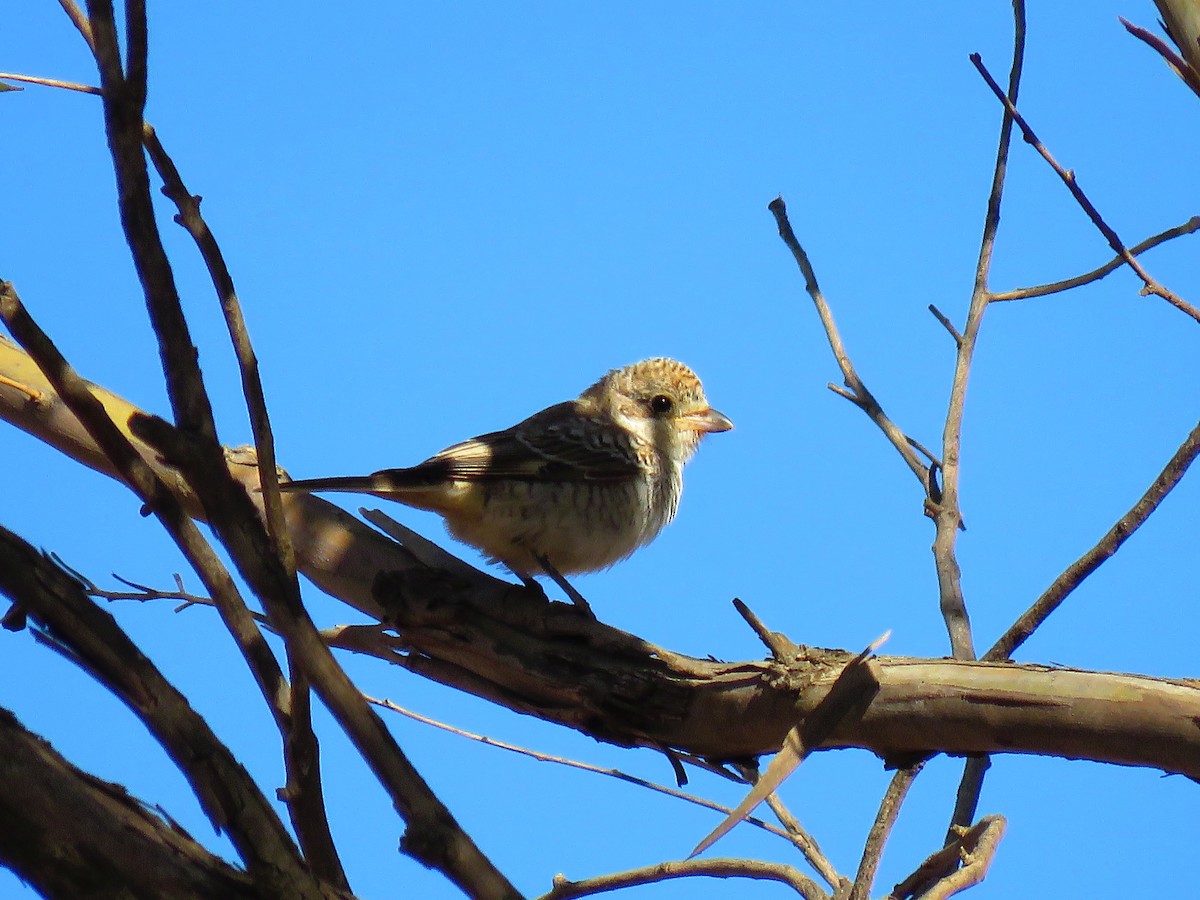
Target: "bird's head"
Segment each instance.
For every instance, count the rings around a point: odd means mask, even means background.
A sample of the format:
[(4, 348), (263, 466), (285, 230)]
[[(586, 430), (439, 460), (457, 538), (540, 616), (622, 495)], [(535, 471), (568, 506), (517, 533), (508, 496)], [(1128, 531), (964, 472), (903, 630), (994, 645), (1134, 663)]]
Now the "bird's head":
[(733, 429), (732, 421), (709, 405), (699, 378), (688, 366), (670, 358), (654, 358), (632, 364), (608, 373), (581, 396), (581, 401), (591, 403), (642, 439), (681, 465), (691, 457), (705, 434)]

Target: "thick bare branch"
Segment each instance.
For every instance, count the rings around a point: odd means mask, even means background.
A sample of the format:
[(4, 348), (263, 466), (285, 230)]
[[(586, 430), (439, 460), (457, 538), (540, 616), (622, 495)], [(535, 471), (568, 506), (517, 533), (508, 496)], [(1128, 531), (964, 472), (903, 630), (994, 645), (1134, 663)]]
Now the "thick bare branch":
[(44, 741), (24, 729), (10, 713), (0, 709), (0, 822), (0, 861), (45, 897), (125, 896), (194, 898), (198, 900), (256, 900), (264, 897), (247, 874), (215, 856), (175, 825), (151, 813), (150, 806), (129, 796), (120, 786), (105, 782), (75, 768)]
[(137, 715), (183, 773), (215, 827), (228, 833), (259, 889), (277, 891), (279, 896), (323, 898), (320, 886), (306, 870), (296, 848), (269, 803), (246, 772), (183, 697), (140, 652), (109, 615), (87, 597), (80, 583), (16, 536), (0, 528), (0, 591), (25, 610), (45, 631), (52, 643), (120, 698)]

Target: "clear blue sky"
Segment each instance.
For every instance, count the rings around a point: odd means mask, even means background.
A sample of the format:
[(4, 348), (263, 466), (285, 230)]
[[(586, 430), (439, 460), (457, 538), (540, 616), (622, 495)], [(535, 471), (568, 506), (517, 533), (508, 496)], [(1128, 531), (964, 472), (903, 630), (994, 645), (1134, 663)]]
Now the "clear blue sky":
[[(152, 3), (149, 117), (195, 193), (232, 266), (261, 363), (281, 461), (298, 478), (399, 466), (577, 393), (607, 369), (656, 354), (689, 362), (737, 430), (709, 439), (690, 468), (679, 518), (654, 545), (613, 570), (578, 581), (603, 620), (677, 651), (737, 660), (764, 652), (729, 604), (735, 595), (797, 642), (858, 649), (891, 628), (886, 653), (937, 656), (948, 653), (918, 485), (863, 415), (824, 387), (839, 376), (793, 263), (777, 237), (765, 204), (783, 194), (861, 374), (900, 425), (932, 448), (939, 443), (954, 355), (949, 337), (925, 309), (932, 302), (961, 324), (971, 287), (999, 120), (998, 106), (967, 60), (976, 50), (1003, 80), (1011, 46), (1009, 4), (561, 4), (361, 4), (357, 6)], [(988, 311), (969, 395), (963, 450), (964, 590), (982, 648), (1134, 502), (1197, 420), (1199, 325), (1151, 298), (1125, 270), (1083, 291)], [(1, 271), (81, 373), (153, 411), (167, 411), (156, 352), (119, 227), (97, 99), (36, 88), (0, 98), (6, 140)], [(1116, 20), (1156, 21), (1151, 2), (1032, 5), (1022, 108), (1128, 244), (1199, 214), (1200, 102)], [(1196, 785), (1158, 773), (1049, 759), (996, 757), (979, 809), (1009, 816), (1009, 832), (979, 897), (1126, 897), (1132, 870), (1144, 891), (1176, 896), (1193, 887)], [(611, 780), (517, 758), (397, 718), (396, 737), (487, 854), (530, 896), (548, 890), (555, 872), (579, 878), (683, 856), (716, 822), (713, 815)], [(1196, 537), (1200, 492), (1194, 472), (1151, 521), (1019, 654), (1021, 660), (1177, 677), (1196, 676)], [(184, 563), (129, 493), (10, 428), (0, 427), (0, 522), (111, 588), (108, 572), (167, 588)], [(27, 634), (0, 634), (0, 701), (84, 769), (127, 786), (220, 849), (180, 776), (125, 709)], [(278, 737), (214, 614), (162, 605), (115, 607), (120, 621), (217, 729), (270, 794), (282, 781)], [(1050, 171), (1017, 142), (991, 284), (998, 290), (1068, 277), (1105, 262), (1111, 253)], [(400, 826), (363, 765), (322, 716), (327, 798), (353, 886), (363, 897), (457, 897), (455, 889), (395, 852)], [(659, 754), (616, 750), (380, 665), (346, 660), (364, 690), (477, 732), (668, 782), (672, 771)], [(847, 751), (814, 756), (786, 784), (784, 797), (842, 871), (851, 873), (888, 774), (869, 753)], [(164, 204), (162, 221), (226, 444), (247, 442), (246, 416), (219, 312), (196, 254)], [(20, 3), (5, 16), (0, 69), (95, 82), (86, 48), (54, 3)], [(962, 762), (939, 758), (918, 780), (888, 850), (876, 892), (881, 895), (939, 844)], [(1194, 236), (1147, 255), (1149, 271), (1196, 304), (1200, 296)], [(636, 897), (778, 898), (787, 892), (765, 883), (703, 881), (640, 888)], [(801, 863), (777, 838), (740, 826), (715, 852)], [(308, 587), (306, 598), (319, 625), (353, 621), (355, 613)], [(436, 518), (395, 507), (387, 511), (436, 540), (445, 537)], [(740, 791), (697, 772), (694, 791), (733, 804)], [(0, 871), (0, 898), (30, 894)]]

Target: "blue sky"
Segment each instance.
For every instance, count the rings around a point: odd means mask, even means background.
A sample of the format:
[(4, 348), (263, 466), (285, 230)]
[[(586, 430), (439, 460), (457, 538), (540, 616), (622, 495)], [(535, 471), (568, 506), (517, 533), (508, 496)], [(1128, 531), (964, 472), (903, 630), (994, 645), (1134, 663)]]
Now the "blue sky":
[[(607, 369), (655, 354), (691, 364), (737, 430), (708, 439), (690, 468), (679, 518), (655, 544), (614, 569), (578, 581), (602, 619), (681, 653), (758, 659), (763, 649), (731, 608), (735, 596), (797, 642), (859, 649), (890, 628), (893, 655), (947, 654), (919, 488), (874, 426), (824, 386), (840, 375), (765, 204), (783, 194), (861, 375), (902, 428), (932, 448), (941, 440), (954, 346), (925, 308), (932, 302), (961, 325), (969, 298), (999, 122), (998, 106), (967, 60), (973, 51), (1003, 80), (1012, 43), (1009, 4), (820, 5), (792, 4), (371, 4), (333, 13), (328, 5), (153, 4), (149, 117), (203, 208), (232, 268), (259, 357), (281, 461), (295, 477), (361, 473), (402, 464), (576, 394)], [(1078, 292), (988, 310), (970, 387), (964, 433), (961, 565), (978, 645), (989, 642), (1137, 499), (1197, 420), (1199, 327), (1121, 272)], [(97, 99), (37, 88), (3, 96), (5, 231), (0, 271), (82, 374), (155, 412), (167, 411), (157, 355), (118, 222)], [(1200, 102), (1116, 21), (1155, 22), (1151, 2), (1033, 5), (1021, 108), (1128, 244), (1200, 214), (1195, 168)], [(579, 878), (683, 856), (716, 822), (712, 815), (614, 781), (508, 755), (396, 718), (396, 738), (488, 855), (530, 896), (548, 890), (555, 872)], [(1033, 757), (996, 757), (979, 810), (1009, 816), (1009, 831), (979, 896), (1121, 897), (1134, 860), (1147, 889), (1175, 895), (1191, 880), (1177, 863), (1197, 840), (1193, 783), (1152, 772)], [(1144, 528), (1021, 649), (1020, 660), (1176, 677), (1195, 677), (1197, 475), (1191, 475)], [(109, 572), (166, 588), (184, 563), (129, 493), (8, 427), (0, 431), (0, 522), (104, 584)], [(0, 636), (0, 701), (79, 765), (155, 803), (220, 850), (181, 778), (125, 709), (26, 634)], [(112, 610), (270, 792), (282, 781), (277, 735), (214, 614), (130, 603)], [(1016, 143), (991, 283), (998, 290), (1068, 277), (1108, 261), (1110, 250), (1042, 161)], [(368, 773), (321, 713), (327, 795), (353, 886), (361, 896), (454, 897), (455, 889), (395, 852), (400, 827)], [(659, 754), (616, 750), (371, 662), (345, 661), (364, 690), (477, 732), (664, 781), (672, 774)], [(864, 751), (814, 756), (785, 785), (784, 797), (842, 871), (852, 872), (888, 773)], [(250, 435), (225, 330), (197, 255), (162, 205), (162, 223), (226, 444), (246, 443)], [(56, 4), (17, 4), (0, 35), (0, 69), (94, 83), (89, 55)], [(885, 857), (877, 895), (908, 873), (943, 835), (962, 763), (938, 758), (918, 780)], [(1194, 236), (1147, 254), (1146, 268), (1195, 304), (1200, 296)], [(640, 888), (637, 897), (785, 897), (771, 884), (705, 881)], [(742, 826), (717, 851), (803, 864), (779, 840)], [(306, 599), (319, 625), (356, 620), (353, 612), (308, 586)], [(387, 511), (435, 540), (446, 537), (436, 517), (391, 506)], [(693, 790), (735, 804), (738, 790), (697, 772)], [(0, 897), (30, 895), (0, 871)]]

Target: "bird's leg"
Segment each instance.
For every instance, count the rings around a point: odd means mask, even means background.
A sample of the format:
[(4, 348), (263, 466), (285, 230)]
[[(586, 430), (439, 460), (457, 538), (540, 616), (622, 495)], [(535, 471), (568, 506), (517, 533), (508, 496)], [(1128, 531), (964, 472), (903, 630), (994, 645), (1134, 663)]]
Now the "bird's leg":
[(590, 605), (587, 601), (550, 562), (546, 555), (534, 553), (534, 558), (546, 574), (565, 592), (568, 597), (578, 608), (581, 613), (595, 621), (596, 617)]
[(525, 588), (539, 595), (547, 603), (551, 602), (542, 585), (533, 577), (517, 570), (513, 569), (513, 574), (520, 578)]

